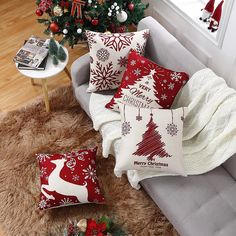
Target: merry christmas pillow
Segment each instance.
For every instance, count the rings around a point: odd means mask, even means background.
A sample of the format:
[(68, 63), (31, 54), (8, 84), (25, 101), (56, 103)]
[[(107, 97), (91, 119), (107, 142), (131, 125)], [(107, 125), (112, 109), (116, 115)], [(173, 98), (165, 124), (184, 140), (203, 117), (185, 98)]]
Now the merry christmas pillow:
[(133, 49), (137, 50), (140, 54), (144, 54), (147, 40), (149, 36), (149, 30), (141, 30), (143, 31), (124, 33), (118, 33), (110, 34), (87, 31), (86, 32), (87, 39), (90, 51), (90, 56), (91, 60), (90, 65), (90, 76), (89, 87), (86, 92), (92, 92), (104, 90), (108, 90), (115, 89), (119, 87), (128, 61), (128, 55), (130, 50)]
[(75, 205), (85, 203), (104, 203), (104, 198), (101, 193), (96, 172), (96, 163), (95, 165), (97, 147), (93, 149), (75, 151), (65, 154), (37, 154), (37, 158), (39, 162), (41, 186), (41, 192), (39, 205), (39, 209), (43, 209), (67, 206), (71, 205)]
[(183, 122), (187, 108), (181, 108), (173, 110), (159, 109), (147, 109), (134, 107), (119, 103), (119, 107), (121, 115), (122, 127), (122, 133), (120, 150), (116, 158), (115, 172), (121, 172), (128, 170), (149, 170), (181, 175), (186, 176), (183, 164), (182, 137)]
[(105, 107), (119, 112), (117, 102), (120, 102), (137, 107), (144, 108), (170, 108), (176, 96), (179, 91), (186, 83), (189, 79), (188, 75), (183, 72), (176, 72), (162, 67), (140, 55), (136, 51), (131, 51), (129, 55), (128, 60), (127, 68), (123, 76), (122, 82), (118, 90), (114, 96), (111, 100)]

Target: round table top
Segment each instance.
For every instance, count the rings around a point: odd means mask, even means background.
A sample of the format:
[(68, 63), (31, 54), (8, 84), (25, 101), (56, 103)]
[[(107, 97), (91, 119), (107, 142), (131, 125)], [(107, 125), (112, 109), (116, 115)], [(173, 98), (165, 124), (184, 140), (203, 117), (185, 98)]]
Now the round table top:
[(45, 70), (26, 70), (18, 69), (17, 64), (16, 62), (16, 67), (20, 73), (27, 77), (29, 77), (35, 79), (46, 79), (48, 78), (56, 75), (62, 71), (63, 71), (66, 66), (68, 62), (69, 58), (68, 50), (63, 46), (63, 50), (64, 49), (67, 56), (66, 60), (63, 62), (59, 61), (59, 63), (58, 65), (54, 65), (52, 61), (52, 58), (49, 54), (47, 61)]

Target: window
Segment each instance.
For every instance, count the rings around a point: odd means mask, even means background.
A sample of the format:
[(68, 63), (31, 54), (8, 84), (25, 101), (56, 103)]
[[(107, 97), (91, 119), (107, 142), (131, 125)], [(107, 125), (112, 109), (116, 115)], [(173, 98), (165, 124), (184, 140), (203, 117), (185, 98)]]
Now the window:
[[(163, 2), (165, 2), (184, 18), (191, 23), (194, 27), (199, 29), (202, 34), (204, 35), (220, 47), (221, 47), (226, 29), (229, 18), (233, 4), (233, 0), (230, 0), (224, 1), (222, 11), (221, 21), (220, 22), (219, 29), (213, 32), (212, 31), (208, 29), (209, 25), (209, 22), (204, 22), (198, 19), (202, 16), (202, 12), (201, 10), (205, 8), (206, 5), (209, 0), (163, 0)], [(214, 3), (215, 9), (221, 1), (222, 0), (215, 0), (215, 5)]]

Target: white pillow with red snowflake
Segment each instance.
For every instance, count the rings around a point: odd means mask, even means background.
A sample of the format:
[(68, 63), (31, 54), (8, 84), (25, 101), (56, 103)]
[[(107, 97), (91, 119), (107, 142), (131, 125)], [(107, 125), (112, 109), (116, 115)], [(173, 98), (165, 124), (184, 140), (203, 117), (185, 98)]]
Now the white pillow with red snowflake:
[(122, 134), (120, 150), (116, 158), (115, 172), (120, 173), (129, 170), (142, 170), (162, 172), (166, 174), (176, 174), (186, 176), (183, 163), (182, 139), (183, 123), (186, 111), (186, 108), (179, 108), (174, 110), (138, 108), (119, 103), (119, 107), (121, 115), (122, 129)]
[(85, 203), (104, 203), (104, 198), (100, 190), (98, 179), (96, 173), (96, 165), (95, 161), (97, 148), (75, 151), (64, 154), (37, 154), (37, 158), (39, 162), (40, 171), (41, 189), (40, 200), (39, 205), (39, 209), (43, 209), (60, 207)]
[(106, 108), (113, 109), (111, 110), (119, 111), (118, 107), (117, 102), (121, 102), (125, 104), (143, 108), (170, 108), (176, 96), (181, 89), (187, 82), (189, 80), (189, 76), (184, 72), (178, 72), (162, 67), (142, 56), (135, 51), (131, 51), (129, 54), (127, 67), (124, 73), (122, 81), (120, 86), (111, 100), (107, 105), (106, 103)]
[(104, 90), (108, 90), (115, 89), (119, 87), (122, 79), (123, 73), (125, 71), (128, 59), (129, 50), (133, 49), (140, 53), (140, 54), (144, 54), (147, 40), (149, 36), (149, 29), (136, 32), (122, 33), (115, 33), (111, 34), (101, 33), (90, 31), (86, 31), (87, 39), (90, 51), (90, 76), (89, 87), (86, 92), (92, 92)]

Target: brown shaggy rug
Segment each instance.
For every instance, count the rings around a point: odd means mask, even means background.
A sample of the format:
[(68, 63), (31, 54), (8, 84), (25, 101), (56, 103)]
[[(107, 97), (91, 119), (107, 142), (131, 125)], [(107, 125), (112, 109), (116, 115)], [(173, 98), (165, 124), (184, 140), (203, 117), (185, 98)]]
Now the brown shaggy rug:
[[(60, 236), (69, 219), (78, 219), (91, 217), (96, 218), (103, 215), (107, 215), (113, 217), (132, 235), (142, 236), (161, 235), (167, 236), (178, 235), (172, 226), (154, 203), (143, 190), (138, 191), (131, 188), (125, 177), (120, 179), (115, 177), (113, 173), (114, 161), (112, 157), (108, 159), (102, 158), (101, 149), (101, 135), (93, 130), (91, 121), (82, 110), (74, 98), (70, 87), (62, 87), (50, 93), (51, 113), (46, 114), (42, 98), (37, 99), (23, 108), (0, 115), (0, 213), (0, 223), (6, 234), (11, 236), (16, 235), (32, 236), (37, 235), (45, 236), (50, 235)], [(35, 153), (51, 153), (87, 147), (94, 147), (97, 144), (99, 148), (98, 151), (97, 171), (101, 186), (105, 195), (107, 203), (106, 205), (99, 205), (91, 204), (40, 211), (37, 208), (39, 197), (39, 171), (35, 155)]]

